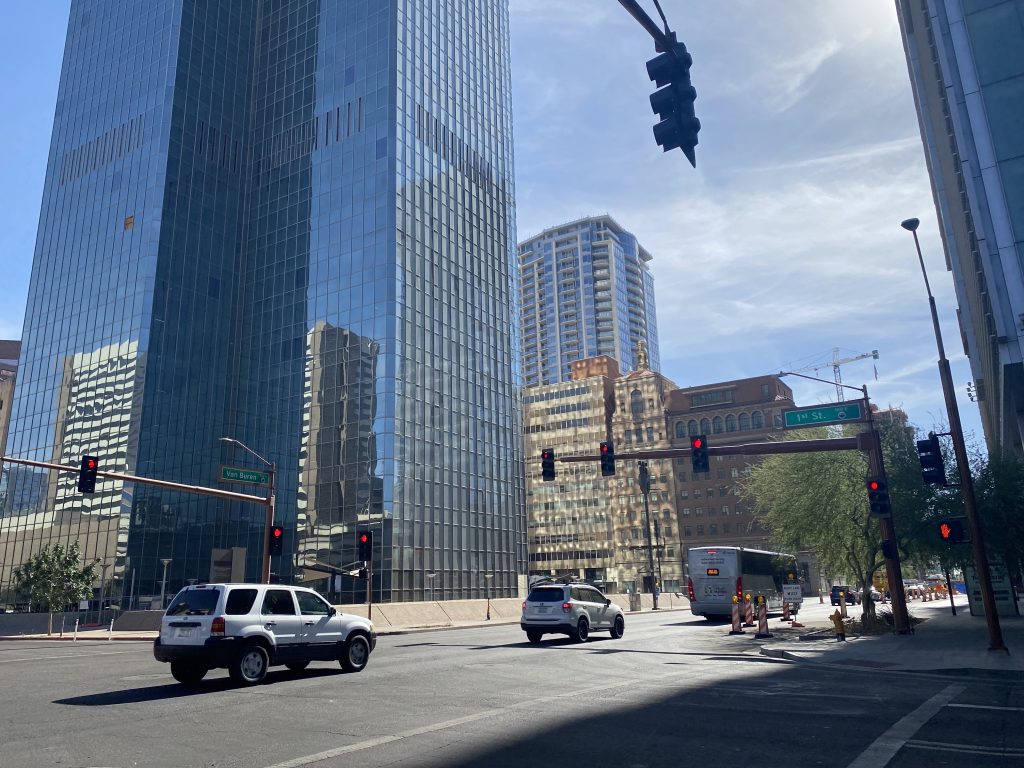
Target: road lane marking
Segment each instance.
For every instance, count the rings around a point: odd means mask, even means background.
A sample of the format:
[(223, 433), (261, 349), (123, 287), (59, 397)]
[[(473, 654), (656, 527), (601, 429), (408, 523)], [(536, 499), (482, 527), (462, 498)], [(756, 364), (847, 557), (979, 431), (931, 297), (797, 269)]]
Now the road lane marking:
[[(642, 678), (638, 679), (621, 680), (614, 683), (577, 690), (517, 703), (504, 708), (497, 708), (483, 711), (446, 721), (440, 722), (366, 740), (274, 764), (266, 768), (298, 768), (345, 754), (368, 749), (401, 740), (507, 714), (512, 711), (524, 709), (532, 710), (541, 705), (567, 698), (575, 698), (647, 682)], [(675, 674), (671, 677), (688, 677), (691, 672)], [(662, 676), (658, 681), (665, 681)]]
[(72, 654), (66, 654), (55, 656), (34, 657), (18, 659), (0, 659), (0, 663), (26, 662), (48, 660), (89, 657), (113, 655), (118, 655), (128, 653), (128, 651), (114, 651), (112, 652)]
[(964, 704), (953, 703), (945, 705), (950, 708), (965, 708), (990, 710), (1005, 711), (1024, 712), (1024, 707), (1007, 707), (990, 705)]
[(904, 746), (911, 748), (935, 751), (944, 751), (971, 754), (1012, 757), (1024, 757), (1024, 749), (977, 746), (914, 740), (908, 740)]
[(967, 687), (963, 685), (950, 685), (926, 701), (915, 710), (904, 716), (879, 737), (847, 767), (849, 768), (884, 768), (917, 731)]

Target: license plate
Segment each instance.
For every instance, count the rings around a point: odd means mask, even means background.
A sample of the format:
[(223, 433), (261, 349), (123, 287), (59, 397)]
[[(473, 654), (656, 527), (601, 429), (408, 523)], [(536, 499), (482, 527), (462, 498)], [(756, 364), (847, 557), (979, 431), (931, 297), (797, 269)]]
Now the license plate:
[(536, 609), (538, 613), (547, 613), (550, 609), (546, 606), (540, 606)]
[(195, 628), (176, 628), (175, 633), (175, 638), (181, 639), (184, 638), (190, 638), (194, 636)]

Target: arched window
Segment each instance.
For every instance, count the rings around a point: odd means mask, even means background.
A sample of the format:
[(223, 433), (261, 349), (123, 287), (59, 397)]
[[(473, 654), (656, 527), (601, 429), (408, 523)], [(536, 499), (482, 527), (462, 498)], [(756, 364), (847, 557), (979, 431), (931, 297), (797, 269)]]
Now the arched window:
[(630, 395), (631, 401), (631, 413), (634, 415), (641, 415), (644, 411), (644, 403), (642, 393), (638, 390), (633, 390)]
[(700, 430), (699, 434), (707, 435), (711, 433), (711, 428), (709, 420), (707, 418), (703, 418), (700, 422)]
[(730, 414), (725, 417), (725, 428), (726, 432), (733, 432), (737, 431), (737, 425), (735, 415)]
[(675, 438), (683, 438), (687, 436), (685, 423), (682, 421), (677, 421), (675, 424)]
[(750, 419), (748, 414), (744, 412), (739, 415), (739, 431), (750, 431)]
[(689, 435), (694, 436), (699, 435), (698, 424), (696, 420), (690, 420), (687, 426)]
[(752, 429), (762, 429), (764, 426), (764, 419), (763, 415), (761, 411), (754, 411), (752, 414)]
[(724, 424), (722, 419), (719, 415), (713, 418), (713, 432), (716, 434), (724, 432)]

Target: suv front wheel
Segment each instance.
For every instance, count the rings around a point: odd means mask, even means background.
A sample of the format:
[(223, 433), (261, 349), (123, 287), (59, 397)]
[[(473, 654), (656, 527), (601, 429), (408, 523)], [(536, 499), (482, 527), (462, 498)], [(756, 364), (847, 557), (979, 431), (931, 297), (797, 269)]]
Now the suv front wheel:
[(229, 670), (230, 676), (235, 682), (247, 685), (259, 684), (266, 676), (269, 664), (269, 657), (266, 650), (261, 646), (254, 643), (243, 647), (239, 653), (231, 663)]
[(345, 642), (339, 663), (345, 672), (358, 672), (365, 668), (370, 652), (369, 642), (365, 636), (361, 634), (354, 634)]

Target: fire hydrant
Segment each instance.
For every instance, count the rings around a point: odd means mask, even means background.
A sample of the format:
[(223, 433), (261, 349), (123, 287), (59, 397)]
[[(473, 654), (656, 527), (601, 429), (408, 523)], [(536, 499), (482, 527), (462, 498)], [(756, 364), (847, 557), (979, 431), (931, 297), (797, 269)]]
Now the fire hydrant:
[(829, 616), (829, 619), (833, 622), (837, 641), (841, 642), (846, 640), (845, 633), (845, 626), (843, 622), (843, 618), (841, 613), (838, 609)]

